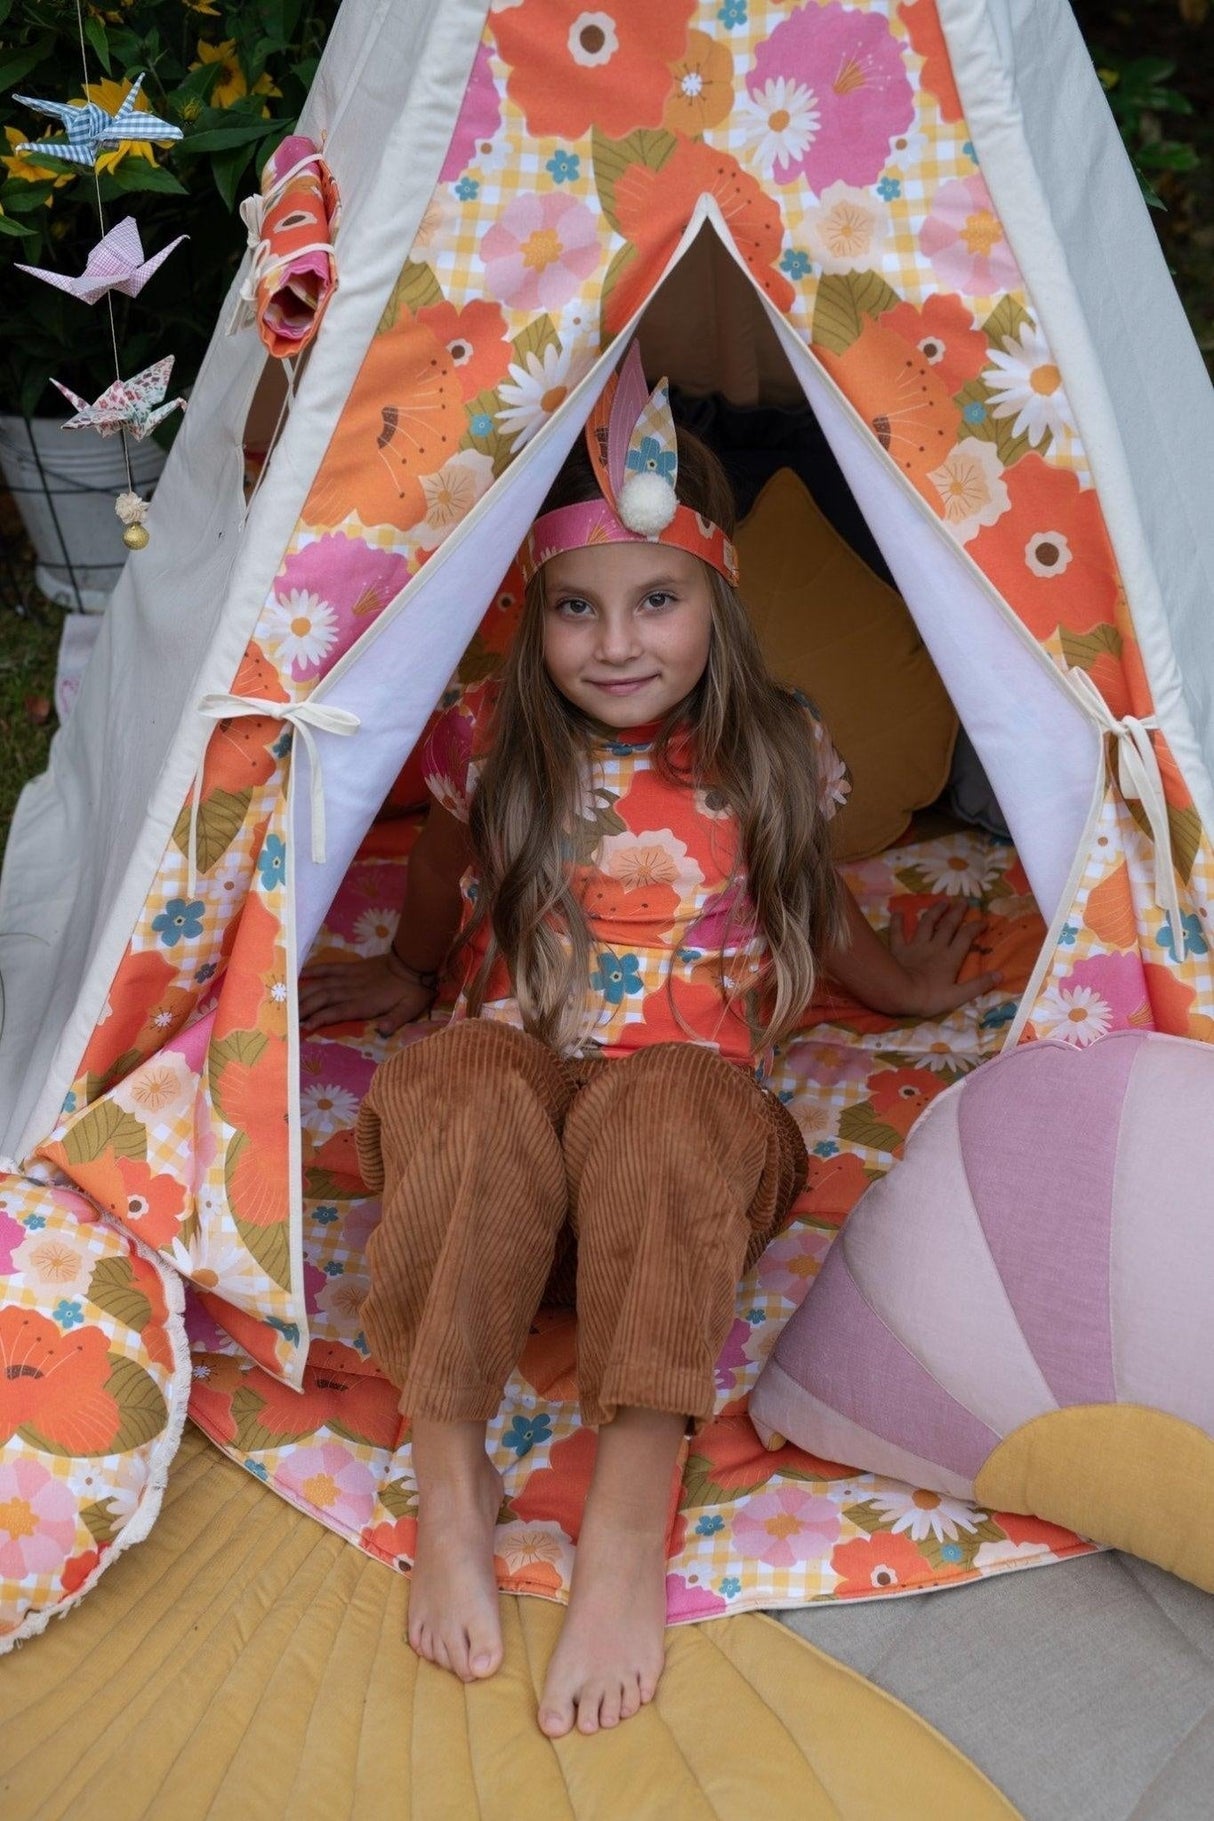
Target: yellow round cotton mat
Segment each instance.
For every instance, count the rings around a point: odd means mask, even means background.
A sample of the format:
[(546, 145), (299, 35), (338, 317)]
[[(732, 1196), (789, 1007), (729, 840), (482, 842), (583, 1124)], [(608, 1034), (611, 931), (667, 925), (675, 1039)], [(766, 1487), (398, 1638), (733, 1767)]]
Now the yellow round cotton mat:
[(409, 1583), (285, 1504), (189, 1428), (152, 1536), (117, 1562), (81, 1606), (0, 1663), (0, 1812), (16, 1821), (202, 1821), (266, 1821), (290, 1815), (314, 1821), (523, 1821), (775, 1821), (1014, 1821), (1015, 1810), (963, 1756), (906, 1708), (760, 1614), (673, 1628), (657, 1702), (614, 1732), (549, 1743), (535, 1725), (536, 1698), (563, 1613), (538, 1599), (502, 1598), (507, 1660), (496, 1678), (470, 1689), (414, 1657), (402, 1639)]

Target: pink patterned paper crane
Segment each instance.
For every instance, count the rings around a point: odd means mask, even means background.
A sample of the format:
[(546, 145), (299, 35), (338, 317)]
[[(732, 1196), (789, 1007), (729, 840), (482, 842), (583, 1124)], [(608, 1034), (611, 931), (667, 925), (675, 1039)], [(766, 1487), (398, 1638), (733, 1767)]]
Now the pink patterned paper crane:
[(64, 428), (94, 427), (103, 437), (125, 429), (137, 441), (143, 439), (176, 408), (185, 406), (182, 396), (162, 404), (175, 357), (169, 355), (130, 379), (116, 381), (91, 404), (54, 379), (50, 382), (77, 408), (75, 415), (64, 423)]

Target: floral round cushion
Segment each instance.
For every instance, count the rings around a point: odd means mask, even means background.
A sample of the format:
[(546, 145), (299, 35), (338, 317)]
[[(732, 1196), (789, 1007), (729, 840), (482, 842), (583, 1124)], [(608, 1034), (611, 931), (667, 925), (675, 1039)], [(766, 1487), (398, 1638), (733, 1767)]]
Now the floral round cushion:
[(1018, 1048), (985, 1065), (934, 1100), (911, 1134), (904, 1159), (858, 1203), (805, 1300), (784, 1329), (750, 1400), (750, 1414), (766, 1441), (786, 1437), (812, 1452), (998, 1510), (1034, 1515), (1144, 1557), (1214, 1592), (1214, 1186), (1214, 1049), (1182, 1038), (1128, 1030), (1083, 1048), (1044, 1040)]

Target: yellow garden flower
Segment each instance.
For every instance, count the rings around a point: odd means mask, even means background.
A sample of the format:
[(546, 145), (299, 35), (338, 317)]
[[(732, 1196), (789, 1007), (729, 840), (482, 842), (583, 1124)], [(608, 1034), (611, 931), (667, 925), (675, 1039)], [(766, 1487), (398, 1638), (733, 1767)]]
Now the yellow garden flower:
[[(56, 189), (70, 181), (75, 172), (63, 166), (61, 161), (48, 159), (45, 165), (35, 162), (29, 153), (18, 154), (15, 149), (17, 145), (27, 141), (28, 135), (13, 126), (5, 126), (4, 131), (12, 156), (0, 156), (0, 162), (6, 169), (10, 178), (33, 183), (51, 181)], [(49, 132), (41, 137), (53, 136)]]
[[(124, 78), (120, 81), (107, 79), (85, 84), (85, 97), (74, 95), (71, 99), (73, 105), (83, 105), (84, 99), (95, 102), (112, 115), (117, 114), (133, 85), (131, 81)], [(101, 152), (97, 158), (95, 168), (99, 173), (112, 171), (128, 157), (138, 157), (155, 164), (155, 157), (152, 145), (149, 141), (133, 140), (121, 142), (116, 146)], [(150, 111), (150, 105), (145, 94), (141, 92), (136, 103), (136, 111)]]
[[(234, 40), (227, 40), (213, 45), (199, 39), (197, 46), (200, 60), (190, 67), (197, 68), (204, 64), (217, 63), (221, 65), (220, 77), (211, 92), (210, 105), (224, 109), (250, 93), (244, 72), (239, 61)], [(254, 85), (251, 92), (256, 95), (280, 96), (281, 92), (272, 82), (269, 76), (263, 73)]]
[(182, 0), (188, 10), (204, 15), (219, 16), (219, 8), (210, 2), (212, 0)]

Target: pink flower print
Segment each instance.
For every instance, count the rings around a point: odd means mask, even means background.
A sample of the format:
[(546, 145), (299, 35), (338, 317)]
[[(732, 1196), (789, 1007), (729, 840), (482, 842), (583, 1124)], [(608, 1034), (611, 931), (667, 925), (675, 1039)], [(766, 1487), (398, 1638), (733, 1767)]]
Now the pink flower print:
[(787, 1568), (815, 1557), (828, 1559), (840, 1533), (840, 1509), (828, 1499), (805, 1491), (801, 1486), (793, 1484), (756, 1494), (748, 1498), (733, 1520), (733, 1542), (738, 1553), (746, 1559), (757, 1559), (775, 1567)]
[(728, 1610), (728, 1602), (707, 1587), (692, 1583), (683, 1575), (671, 1574), (666, 1577), (667, 1624), (718, 1616)]
[(481, 244), (486, 286), (490, 294), (514, 310), (559, 310), (574, 296), (583, 280), (596, 269), (600, 259), (597, 220), (589, 208), (572, 196), (556, 191), (542, 195), (524, 194), (515, 199), (483, 236)]
[(749, 1361), (744, 1347), (750, 1336), (750, 1325), (747, 1321), (735, 1319), (730, 1329), (716, 1363), (715, 1380), (717, 1389), (723, 1392), (731, 1391), (736, 1372), (744, 1368)]
[(982, 297), (995, 296), (1023, 285), (1023, 280), (981, 174), (946, 182), (937, 192), (918, 238), (921, 249), (927, 254), (938, 277), (948, 289)]
[(303, 1282), (306, 1312), (310, 1315), (314, 1315), (320, 1307), (320, 1294), (328, 1283), (329, 1279), (325, 1272), (305, 1257), (303, 1268)]
[(325, 634), (321, 656), (296, 656), (294, 674), (303, 677), (327, 671), (358, 638), (410, 579), (410, 564), (404, 556), (389, 550), (373, 549), (359, 538), (331, 532), (286, 557), (274, 583), (273, 614), (280, 620), (289, 602), (309, 602), (324, 610)]
[(459, 178), (466, 166), (475, 162), (483, 143), (491, 142), (501, 123), (501, 103), (492, 73), (490, 45), (482, 40), (476, 55), (454, 131), (440, 175), (441, 183)]
[(723, 891), (708, 898), (699, 917), (687, 928), (683, 946), (713, 953), (721, 952), (728, 941), (732, 947), (743, 946), (754, 936), (757, 927), (756, 914), (743, 882), (736, 882)]
[(1100, 955), (1078, 962), (1072, 967), (1065, 983), (1069, 991), (1079, 987), (1089, 989), (1107, 1005), (1111, 1014), (1111, 1029), (1154, 1028), (1142, 959), (1136, 951)]
[(76, 1498), (68, 1485), (55, 1477), (37, 1461), (17, 1457), (13, 1464), (0, 1467), (0, 1578), (17, 1581), (31, 1575), (52, 1573), (59, 1569), (76, 1544)]
[(758, 1267), (758, 1284), (762, 1292), (776, 1294), (795, 1306), (799, 1305), (820, 1268), (835, 1233), (799, 1224), (778, 1237), (766, 1248)]
[(756, 49), (753, 68), (746, 78), (746, 112), (753, 156), (764, 176), (782, 184), (804, 181), (818, 194), (835, 181), (867, 186), (877, 178), (889, 157), (891, 139), (909, 129), (914, 116), (913, 90), (887, 19), (875, 11), (866, 13), (831, 0), (826, 5), (808, 4), (795, 9)]
[(273, 1475), (273, 1484), (293, 1502), (304, 1507), (332, 1527), (359, 1531), (369, 1520), (376, 1500), (377, 1480), (369, 1467), (344, 1444), (334, 1441), (318, 1447), (302, 1447), (293, 1450), (282, 1460)]
[(26, 1230), (22, 1223), (15, 1220), (4, 1210), (0, 1208), (0, 1274), (9, 1275), (15, 1270), (13, 1252), (26, 1238)]
[(462, 712), (443, 714), (437, 722), (425, 746), (422, 763), (426, 784), (440, 805), (461, 820), (467, 821), (471, 791), (470, 773), (474, 725), (472, 717)]

